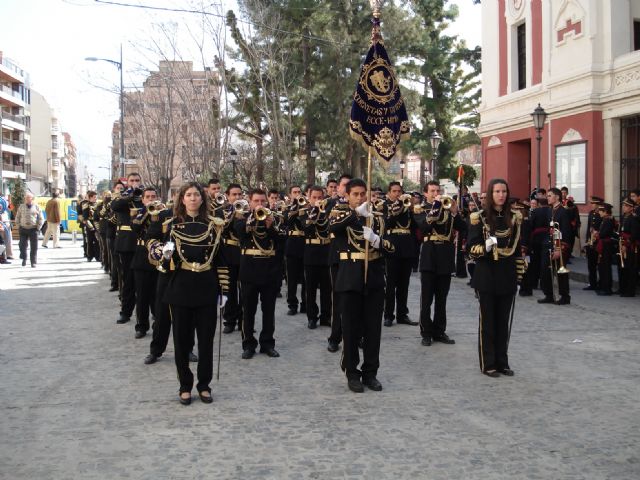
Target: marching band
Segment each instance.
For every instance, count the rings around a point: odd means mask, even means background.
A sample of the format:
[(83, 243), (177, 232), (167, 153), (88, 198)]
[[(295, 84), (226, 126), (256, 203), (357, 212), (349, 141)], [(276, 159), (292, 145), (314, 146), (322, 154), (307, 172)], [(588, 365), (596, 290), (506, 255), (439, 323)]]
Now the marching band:
[[(438, 342), (451, 345), (456, 342), (447, 335), (447, 299), (453, 275), (464, 276), (468, 268), (479, 305), (478, 349), (481, 373), (493, 377), (514, 375), (506, 356), (517, 294), (528, 297), (540, 282), (544, 296), (538, 303), (570, 304), (568, 266), (574, 240), (580, 240), (578, 211), (567, 193), (556, 188), (534, 190), (530, 202), (511, 198), (506, 180), (492, 179), (480, 199), (467, 193), (459, 198), (442, 195), (438, 181), (427, 182), (423, 195), (404, 193), (400, 183), (391, 181), (386, 194), (370, 195), (366, 182), (346, 174), (328, 181), (326, 186), (290, 187), (285, 196), (276, 190), (254, 189), (245, 194), (240, 184), (230, 183), (223, 192), (219, 179), (211, 179), (206, 187), (194, 182), (185, 184), (169, 204), (160, 203), (156, 189), (142, 186), (140, 174), (130, 173), (125, 187), (120, 181), (96, 203), (97, 193), (92, 191), (79, 207), (86, 260), (98, 259), (110, 277), (110, 291), (118, 291), (120, 302), (119, 324), (127, 323), (136, 312), (135, 338), (142, 339), (152, 326), (151, 348), (143, 363), (152, 365), (165, 353), (172, 326), (180, 404), (189, 405), (195, 379), (188, 362), (198, 361), (196, 390), (202, 402), (212, 403), (213, 341), (218, 321), (223, 334), (241, 331), (242, 359), (251, 360), (258, 351), (273, 359), (281, 355), (275, 348), (275, 306), (286, 278), (287, 315), (306, 313), (306, 327), (330, 326), (327, 349), (332, 353), (342, 349), (340, 364), (352, 392), (383, 389), (378, 379), (381, 325), (419, 325), (423, 347)], [(638, 194), (622, 201), (623, 216), (619, 224), (613, 218), (611, 204), (592, 196), (584, 251), (588, 260), (589, 284), (584, 290), (596, 290), (599, 295), (612, 295), (611, 267), (618, 258), (621, 296), (635, 296), (640, 235)], [(410, 320), (407, 302), (411, 272), (420, 271), (421, 291), (419, 321)], [(255, 338), (258, 303), (262, 313), (261, 331)], [(197, 341), (197, 356), (192, 352)]]

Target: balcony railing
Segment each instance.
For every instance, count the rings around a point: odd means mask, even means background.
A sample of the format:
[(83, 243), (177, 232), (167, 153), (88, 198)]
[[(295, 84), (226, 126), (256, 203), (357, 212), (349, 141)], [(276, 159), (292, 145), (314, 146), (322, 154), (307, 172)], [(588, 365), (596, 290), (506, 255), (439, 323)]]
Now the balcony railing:
[(16, 164), (3, 162), (2, 167), (2, 169), (6, 171), (10, 171), (21, 172), (26, 173), (26, 172), (24, 164)]
[(22, 101), (24, 101), (24, 100), (20, 92), (15, 90), (9, 86), (2, 84), (0, 84), (0, 91), (2, 91), (9, 94), (18, 99)]
[(6, 138), (2, 138), (1, 143), (5, 145), (9, 145), (12, 146), (19, 148), (26, 149), (26, 140), (14, 140)]
[(25, 72), (10, 60), (0, 55), (0, 63), (6, 67), (17, 73), (19, 75), (23, 77), (25, 76)]
[(14, 115), (10, 113), (2, 111), (1, 113), (0, 111), (0, 118), (3, 119), (7, 119), (16, 123), (23, 124), (21, 125), (26, 125), (26, 119), (24, 116)]

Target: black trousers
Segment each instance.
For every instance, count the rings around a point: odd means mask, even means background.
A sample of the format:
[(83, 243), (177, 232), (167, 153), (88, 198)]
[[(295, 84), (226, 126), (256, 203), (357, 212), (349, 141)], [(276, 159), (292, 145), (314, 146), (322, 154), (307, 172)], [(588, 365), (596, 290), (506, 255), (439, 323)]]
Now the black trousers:
[(598, 253), (595, 248), (588, 246), (585, 248), (587, 261), (588, 270), (589, 286), (595, 289), (599, 288), (598, 281)]
[(134, 256), (134, 252), (118, 252), (120, 272), (119, 273), (121, 281), (121, 314), (127, 317), (131, 317), (136, 303), (136, 295), (134, 273), (131, 268), (131, 264)]
[(19, 243), (20, 259), (25, 260), (27, 259), (27, 243), (29, 246), (29, 256), (31, 264), (36, 264), (37, 259), (38, 237), (38, 228), (19, 228)]
[(229, 288), (227, 294), (227, 301), (225, 305), (223, 314), (224, 324), (235, 328), (236, 323), (241, 327), (242, 319), (242, 311), (241, 294), (238, 281), (239, 265), (229, 265)]
[(463, 248), (464, 241), (465, 239), (461, 237), (458, 237), (457, 247), (456, 254), (456, 278), (467, 278), (466, 260)]
[(385, 294), (384, 319), (394, 319), (394, 306), (398, 319), (402, 319), (407, 318), (409, 313), (407, 305), (408, 291), (414, 260), (413, 258), (396, 258), (388, 257), (386, 260), (386, 283)]
[[(344, 344), (341, 362), (341, 368), (346, 374), (347, 378), (368, 378), (375, 377), (379, 368), (379, 356), (384, 297), (383, 289), (373, 289), (364, 294), (357, 292), (341, 292), (337, 294), (339, 306), (342, 312), (341, 319)], [(358, 367), (360, 362), (358, 343), (363, 338), (363, 362), (360, 371)]]
[(135, 331), (147, 332), (150, 327), (149, 316), (149, 312), (155, 316), (155, 300), (158, 272), (157, 270), (150, 271), (144, 270), (134, 270), (136, 307), (136, 322)]
[[(550, 255), (547, 253), (542, 256), (540, 278), (541, 287), (545, 297), (552, 297), (553, 295), (552, 272), (550, 266)], [(558, 289), (560, 297), (570, 297), (569, 284), (569, 274), (557, 274), (558, 282)]]
[[(331, 297), (332, 293), (331, 284), (330, 270), (328, 265), (304, 265), (306, 288), (306, 306), (307, 318), (311, 320), (320, 320), (320, 325), (330, 325), (331, 319)], [(320, 291), (320, 309), (316, 301), (317, 289)]]
[(110, 270), (110, 274), (111, 288), (120, 288), (119, 271), (119, 261), (117, 253), (115, 251), (115, 237), (108, 237), (108, 235), (106, 239), (107, 251), (108, 256), (109, 254)]
[(478, 346), (480, 366), (481, 371), (509, 368), (507, 352), (509, 340), (509, 328), (510, 314), (514, 299), (514, 294), (500, 295), (478, 292), (480, 306), (478, 340)]
[[(263, 285), (257, 285), (241, 281), (243, 312), (242, 335), (242, 346), (243, 350), (255, 350), (259, 344), (261, 349), (273, 348), (275, 345), (274, 335), (275, 327), (275, 307), (277, 291), (277, 286), (275, 283)], [(257, 311), (258, 301), (260, 301), (262, 314), (262, 329), (259, 336), (259, 342), (256, 339), (254, 335), (255, 327), (255, 316)]]
[[(302, 258), (287, 256), (286, 261), (287, 287), (287, 303), (290, 309), (298, 309), (298, 305), (300, 302), (300, 311), (303, 312), (306, 310), (304, 303), (305, 295), (304, 263)], [(298, 301), (297, 296), (297, 285), (302, 284), (301, 297), (300, 296), (301, 302)]]
[(100, 258), (104, 271), (108, 273), (110, 272), (111, 265), (110, 262), (110, 256), (107, 247), (107, 242), (106, 233), (104, 236), (101, 232), (98, 238), (100, 249)]
[[(542, 244), (538, 243), (533, 243), (530, 253), (530, 263), (528, 268), (531, 272), (531, 286), (533, 290), (539, 288), (539, 281), (541, 277), (542, 259), (543, 253)], [(548, 256), (548, 250), (544, 253)]]
[(598, 264), (598, 272), (600, 280), (599, 286), (599, 290), (606, 292), (612, 292), (612, 269), (613, 253), (612, 249), (610, 245), (606, 245), (603, 247), (603, 251), (599, 259)]
[(338, 269), (338, 264), (332, 264), (330, 267), (331, 293), (332, 310), (331, 311), (331, 332), (328, 338), (328, 342), (339, 344), (342, 340), (342, 335), (341, 312), (338, 302), (338, 297), (334, 287)]
[(198, 357), (197, 374), (198, 382), (196, 386), (198, 392), (211, 391), (209, 385), (212, 379), (213, 365), (213, 342), (217, 320), (217, 313), (216, 304), (196, 307), (190, 307), (171, 305), (170, 309), (173, 327), (175, 359), (180, 387), (180, 392), (190, 392), (193, 387), (194, 378), (189, 366), (189, 357), (194, 341), (194, 332), (197, 332), (198, 346)]
[[(421, 296), (420, 329), (423, 338), (428, 338), (439, 337), (445, 333), (447, 324), (446, 311), (446, 304), (451, 282), (451, 275), (447, 274), (439, 275), (433, 272), (422, 271), (421, 274)], [(431, 306), (435, 299), (433, 319), (431, 317)]]
[(87, 228), (85, 231), (86, 242), (86, 246), (85, 255), (88, 260), (94, 259), (98, 261), (100, 260), (100, 247), (99, 242), (97, 237), (99, 233), (95, 230), (91, 230)]
[(171, 329), (171, 318), (168, 304), (163, 301), (164, 293), (168, 284), (169, 278), (169, 274), (162, 274), (158, 273), (156, 285), (154, 319), (152, 329), (152, 339), (150, 345), (150, 353), (158, 357), (162, 355), (166, 349)]
[(620, 294), (635, 296), (636, 292), (637, 278), (637, 269), (636, 264), (637, 254), (633, 251), (628, 250), (625, 259), (625, 267), (619, 270), (619, 290)]

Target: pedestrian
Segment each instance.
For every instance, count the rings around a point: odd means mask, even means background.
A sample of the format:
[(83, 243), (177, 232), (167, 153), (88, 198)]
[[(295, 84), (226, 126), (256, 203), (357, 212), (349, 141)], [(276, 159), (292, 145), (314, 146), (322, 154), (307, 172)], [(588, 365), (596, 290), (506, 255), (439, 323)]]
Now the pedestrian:
[(47, 228), (42, 243), (42, 247), (48, 248), (48, 244), (49, 238), (53, 237), (53, 248), (60, 248), (59, 243), (60, 226), (61, 218), (60, 205), (58, 199), (59, 193), (55, 190), (52, 194), (52, 198), (46, 204), (45, 209)]
[(7, 260), (13, 260), (12, 242), (11, 225), (9, 214), (9, 205), (6, 199), (0, 194), (0, 238), (2, 239), (5, 249), (5, 263), (11, 263), (6, 261)]
[(34, 195), (28, 191), (25, 196), (24, 203), (18, 207), (16, 218), (16, 223), (19, 228), (19, 241), (20, 257), (22, 260), (22, 266), (25, 266), (27, 261), (27, 243), (29, 243), (31, 268), (35, 268), (37, 256), (38, 233), (44, 222), (43, 216), (40, 207), (34, 201)]
[(510, 319), (514, 305), (518, 279), (525, 270), (520, 248), (522, 215), (519, 211), (510, 209), (508, 204), (509, 192), (507, 182), (501, 179), (493, 179), (488, 183), (485, 205), (482, 211), (472, 213), (470, 219), (469, 244), (469, 253), (477, 261), (471, 286), (477, 291), (480, 306), (478, 344), (480, 367), (482, 373), (491, 377), (498, 377), (502, 374), (508, 376), (513, 376), (514, 372), (509, 366), (507, 353), (510, 331)]

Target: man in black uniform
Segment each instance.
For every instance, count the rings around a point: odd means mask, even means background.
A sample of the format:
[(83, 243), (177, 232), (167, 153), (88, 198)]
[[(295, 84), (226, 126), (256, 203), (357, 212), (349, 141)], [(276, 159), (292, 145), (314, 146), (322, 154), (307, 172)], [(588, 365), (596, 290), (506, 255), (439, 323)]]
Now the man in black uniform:
[(530, 261), (528, 270), (530, 273), (530, 283), (531, 289), (537, 289), (541, 278), (542, 258), (545, 253), (543, 249), (543, 245), (549, 235), (549, 219), (551, 210), (546, 198), (536, 198), (531, 200), (532, 207), (530, 213), (530, 229), (531, 227), (530, 241), (528, 247), (528, 252), (530, 256)]
[(583, 288), (583, 290), (597, 290), (599, 285), (598, 282), (598, 253), (596, 250), (596, 243), (595, 239), (596, 235), (599, 230), (601, 222), (601, 218), (598, 212), (598, 206), (604, 202), (602, 198), (595, 196), (591, 196), (590, 201), (592, 208), (588, 215), (586, 230), (585, 247), (584, 246), (587, 261), (589, 284), (587, 287)]
[[(282, 274), (281, 266), (276, 255), (277, 243), (282, 241), (274, 225), (275, 220), (273, 214), (267, 214), (264, 219), (260, 219), (258, 209), (265, 209), (267, 205), (267, 193), (260, 189), (253, 189), (249, 195), (250, 214), (236, 212), (235, 229), (241, 244), (241, 255), (239, 277), (241, 283), (243, 310), (242, 339), (242, 359), (251, 359), (255, 354), (256, 347), (260, 344), (260, 353), (264, 353), (270, 357), (279, 357), (279, 353), (274, 349), (275, 309), (278, 276)], [(262, 329), (258, 342), (254, 336), (255, 316), (260, 298), (262, 317)]]
[[(309, 329), (315, 329), (319, 321), (322, 326), (330, 326), (331, 320), (331, 281), (329, 269), (329, 217), (322, 203), (324, 194), (322, 187), (312, 186), (309, 191), (309, 205), (301, 216), (301, 220), (304, 226), (305, 238), (304, 261), (306, 288), (306, 309)], [(320, 309), (315, 299), (318, 289), (320, 294)]]
[(289, 209), (286, 213), (287, 237), (285, 250), (286, 262), (287, 286), (287, 296), (288, 310), (287, 315), (294, 315), (298, 312), (297, 285), (302, 284), (300, 308), (300, 313), (306, 313), (305, 299), (304, 264), (304, 251), (305, 243), (303, 226), (301, 222), (299, 213), (301, 212), (303, 205), (299, 204), (299, 200), (302, 196), (302, 192), (300, 186), (291, 186), (289, 190), (289, 194), (291, 201), (291, 205)]
[[(386, 225), (386, 237), (394, 247), (394, 252), (386, 257), (386, 280), (384, 318), (384, 326), (391, 327), (395, 318), (398, 324), (418, 325), (418, 322), (409, 319), (407, 303), (408, 291), (412, 269), (415, 257), (415, 241), (413, 235), (414, 224), (411, 212), (412, 202), (410, 196), (403, 196), (402, 188), (399, 182), (390, 182), (388, 189), (387, 197), (385, 201)], [(394, 305), (397, 315), (394, 315)]]
[[(438, 181), (430, 181), (425, 186), (425, 202), (422, 206), (423, 211), (416, 214), (414, 218), (423, 235), (423, 242), (420, 258), (421, 284), (421, 299), (420, 328), (422, 339), (422, 345), (429, 346), (435, 341), (447, 344), (456, 343), (446, 333), (447, 320), (446, 315), (446, 303), (451, 281), (451, 276), (455, 269), (455, 250), (453, 242), (454, 230), (463, 233), (466, 229), (466, 225), (459, 215), (457, 205), (452, 201), (449, 209), (445, 208), (440, 200), (439, 191), (440, 187)], [(431, 315), (431, 306), (435, 298), (433, 321)]]
[(238, 184), (232, 183), (227, 187), (226, 192), (228, 204), (225, 208), (225, 214), (229, 220), (225, 226), (222, 236), (221, 254), (229, 270), (229, 280), (228, 299), (225, 306), (223, 315), (224, 321), (224, 326), (223, 333), (227, 334), (232, 333), (237, 325), (238, 330), (241, 331), (242, 325), (242, 308), (240, 292), (238, 280), (241, 256), (240, 249), (240, 241), (236, 235), (234, 227), (233, 216), (233, 204), (242, 198), (242, 187)]
[[(561, 191), (555, 187), (548, 189), (547, 198), (550, 209), (536, 209), (535, 214), (541, 216), (547, 224), (549, 233), (545, 236), (542, 246), (541, 263), (541, 286), (545, 297), (538, 300), (538, 303), (555, 303), (560, 306), (570, 304), (569, 280), (569, 273), (556, 273), (561, 263), (565, 266), (569, 256), (569, 242), (572, 232), (567, 212), (561, 203)], [(556, 301), (553, 290), (554, 273), (558, 284), (558, 291), (560, 298)], [(551, 264), (552, 258), (556, 268), (552, 271)]]
[(111, 268), (110, 257), (107, 246), (107, 234), (109, 221), (107, 217), (107, 212), (111, 198), (111, 191), (104, 191), (101, 202), (98, 202), (94, 216), (97, 219), (99, 235), (98, 237), (100, 246), (100, 256), (104, 271), (106, 273), (110, 274)]
[(622, 202), (623, 217), (621, 221), (620, 234), (621, 251), (619, 252), (621, 260), (619, 291), (621, 297), (634, 297), (636, 293), (638, 245), (640, 242), (640, 222), (638, 218), (634, 213), (635, 202), (628, 198)]
[(89, 262), (93, 260), (100, 261), (100, 249), (97, 236), (100, 234), (97, 229), (98, 225), (94, 216), (96, 209), (97, 193), (94, 191), (87, 191), (87, 200), (83, 204), (82, 214), (85, 228), (85, 241), (86, 245), (85, 252), (86, 257)]
[[(346, 189), (348, 195), (349, 209), (340, 211), (337, 216), (331, 217), (330, 230), (335, 236), (334, 242), (338, 251), (339, 263), (334, 288), (342, 315), (342, 326), (344, 345), (341, 367), (346, 374), (349, 389), (357, 393), (365, 391), (363, 385), (375, 391), (383, 390), (377, 378), (377, 372), (379, 368), (379, 354), (385, 283), (383, 252), (392, 252), (393, 246), (382, 238), (384, 231), (384, 218), (382, 213), (371, 214), (366, 199), (366, 183), (359, 179), (354, 179), (347, 184)], [(361, 370), (357, 369), (360, 362), (358, 344), (363, 337), (363, 361)]]
[(141, 176), (136, 173), (130, 173), (127, 178), (128, 189), (121, 194), (119, 198), (111, 200), (111, 209), (116, 214), (118, 223), (115, 244), (115, 250), (119, 259), (119, 274), (121, 281), (121, 307), (120, 316), (116, 323), (122, 324), (129, 322), (136, 302), (134, 275), (131, 265), (136, 248), (137, 238), (132, 229), (132, 218), (135, 218), (142, 206)]
[(604, 202), (598, 206), (598, 212), (601, 218), (600, 227), (597, 236), (598, 270), (600, 280), (598, 289), (596, 293), (602, 296), (608, 296), (612, 295), (612, 267), (616, 241), (614, 237), (616, 236), (616, 230), (615, 221), (612, 215), (612, 205)]
[(119, 291), (120, 289), (119, 265), (118, 257), (115, 251), (115, 240), (117, 229), (117, 217), (111, 208), (111, 201), (115, 198), (119, 197), (125, 186), (118, 180), (114, 185), (112, 196), (109, 202), (105, 206), (105, 211), (104, 215), (107, 221), (106, 224), (106, 255), (109, 255), (110, 271), (110, 292)]
[[(337, 352), (339, 349), (339, 345), (342, 340), (342, 334), (341, 313), (337, 303), (337, 297), (335, 289), (335, 285), (339, 261), (339, 252), (331, 234), (329, 235), (331, 240), (329, 251), (329, 260), (332, 290), (332, 303), (331, 332), (328, 338), (328, 343), (327, 350), (331, 352)], [(326, 210), (329, 214), (330, 218), (337, 216), (342, 211), (349, 209), (349, 204), (347, 198), (346, 187), (353, 177), (348, 174), (342, 174), (338, 181), (337, 196), (329, 199), (327, 203)]]
[[(155, 297), (158, 272), (155, 265), (150, 263), (145, 240), (152, 213), (159, 214), (159, 207), (157, 200), (157, 191), (151, 187), (146, 187), (143, 192), (142, 201), (143, 207), (132, 221), (132, 228), (136, 238), (136, 244), (134, 256), (131, 265), (134, 275), (136, 298), (136, 313), (135, 338), (139, 339), (144, 337), (149, 329), (149, 312), (155, 317)], [(151, 212), (148, 209), (151, 204)]]

